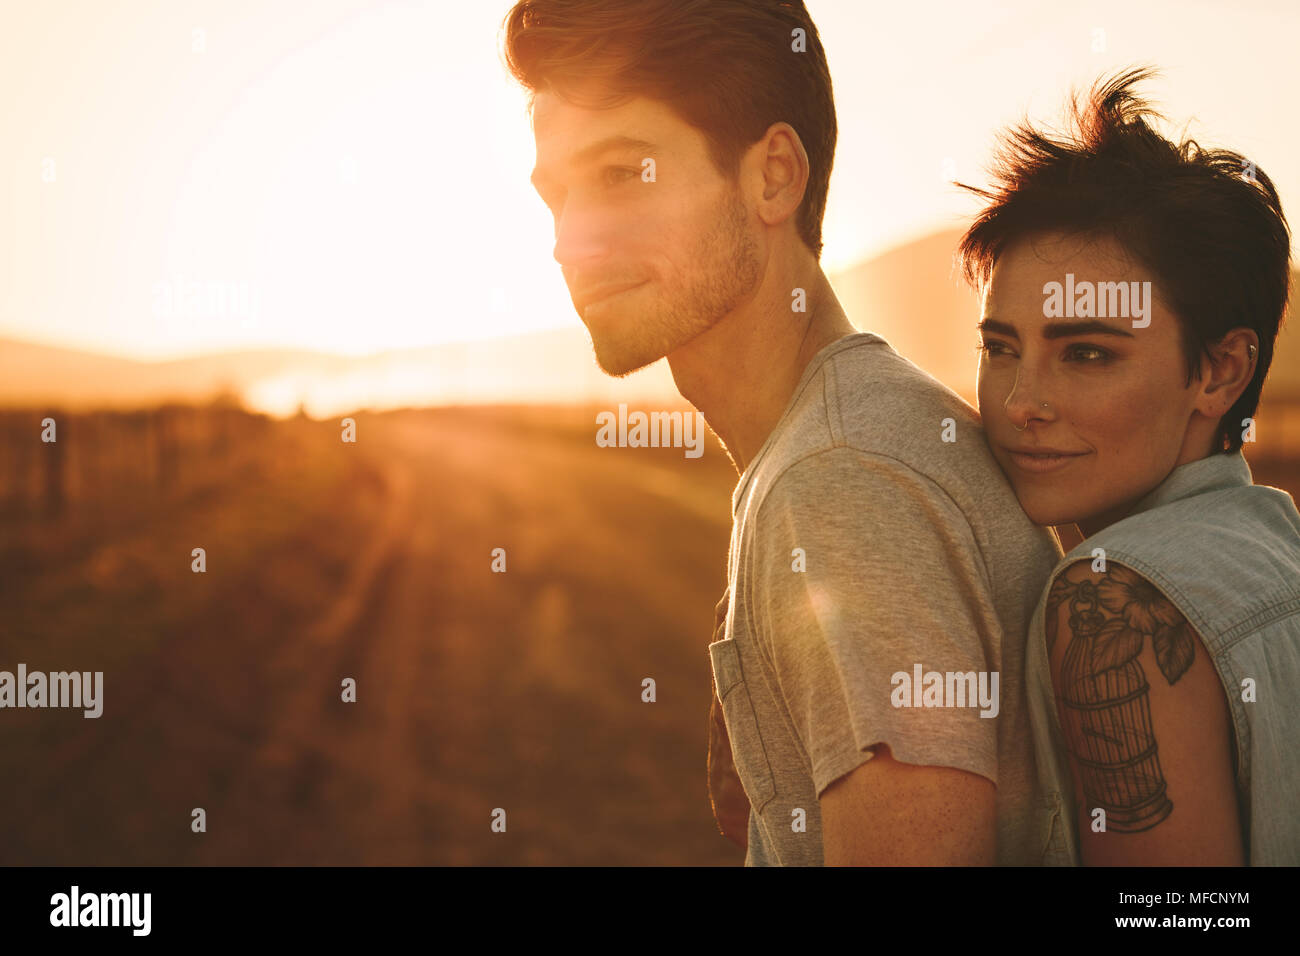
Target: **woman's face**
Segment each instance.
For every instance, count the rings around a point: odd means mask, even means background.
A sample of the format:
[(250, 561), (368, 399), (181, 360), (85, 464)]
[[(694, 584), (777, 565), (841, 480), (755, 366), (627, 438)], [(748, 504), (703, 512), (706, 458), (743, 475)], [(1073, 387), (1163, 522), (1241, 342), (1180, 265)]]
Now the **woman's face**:
[[(1041, 526), (1077, 523), (1086, 537), (1126, 515), (1134, 503), (1161, 483), (1176, 466), (1209, 455), (1215, 421), (1195, 415), (1200, 384), (1188, 386), (1177, 320), (1160, 302), (1154, 277), (1112, 241), (1048, 234), (1019, 241), (1001, 253), (985, 292), (980, 326), (982, 347), (978, 376), (978, 402), (989, 445), (1031, 520)], [(1129, 301), (1125, 306), (1117, 287), (1102, 283), (1126, 283)], [(1053, 457), (1030, 457), (1047, 451), (1060, 454)]]

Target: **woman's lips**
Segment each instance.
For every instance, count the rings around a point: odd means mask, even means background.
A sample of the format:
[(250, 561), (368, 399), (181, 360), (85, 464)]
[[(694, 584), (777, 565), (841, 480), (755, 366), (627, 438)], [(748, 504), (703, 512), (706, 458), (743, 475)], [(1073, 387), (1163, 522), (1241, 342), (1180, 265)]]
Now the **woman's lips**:
[(1042, 473), (1056, 471), (1065, 467), (1087, 453), (1058, 454), (1060, 453), (1029, 454), (1007, 450), (1009, 456), (1016, 467), (1025, 472), (1032, 473)]

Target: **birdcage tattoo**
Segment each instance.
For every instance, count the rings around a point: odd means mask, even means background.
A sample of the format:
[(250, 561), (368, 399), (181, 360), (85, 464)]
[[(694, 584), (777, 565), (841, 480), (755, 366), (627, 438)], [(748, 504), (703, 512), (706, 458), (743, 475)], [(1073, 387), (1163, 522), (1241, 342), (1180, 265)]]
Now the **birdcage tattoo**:
[[(1138, 832), (1154, 826), (1171, 814), (1173, 806), (1166, 793), (1166, 782), (1160, 767), (1150, 712), (1147, 680), (1137, 658), (1144, 642), (1141, 633), (1130, 631), (1120, 637), (1096, 628), (1078, 635), (1067, 648), (1062, 664), (1062, 720), (1079, 768), (1080, 782), (1088, 807), (1105, 809), (1107, 831)], [(1116, 641), (1123, 660), (1115, 660), (1113, 650), (1107, 668), (1096, 669), (1095, 642), (1108, 639)]]

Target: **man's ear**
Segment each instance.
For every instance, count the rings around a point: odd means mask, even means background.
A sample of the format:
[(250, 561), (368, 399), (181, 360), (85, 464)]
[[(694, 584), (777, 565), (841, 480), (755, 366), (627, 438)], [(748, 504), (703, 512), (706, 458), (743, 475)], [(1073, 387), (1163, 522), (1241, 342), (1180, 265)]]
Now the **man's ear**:
[(1232, 330), (1216, 343), (1210, 345), (1211, 360), (1202, 359), (1203, 386), (1197, 402), (1197, 409), (1205, 415), (1216, 420), (1226, 414), (1252, 381), (1260, 359), (1257, 334), (1249, 328), (1238, 328)]
[(808, 157), (798, 133), (788, 123), (779, 122), (772, 125), (758, 142), (754, 143), (745, 154), (744, 164), (749, 173), (747, 180), (755, 185), (755, 210), (766, 225), (780, 225), (795, 214), (804, 198), (810, 171)]

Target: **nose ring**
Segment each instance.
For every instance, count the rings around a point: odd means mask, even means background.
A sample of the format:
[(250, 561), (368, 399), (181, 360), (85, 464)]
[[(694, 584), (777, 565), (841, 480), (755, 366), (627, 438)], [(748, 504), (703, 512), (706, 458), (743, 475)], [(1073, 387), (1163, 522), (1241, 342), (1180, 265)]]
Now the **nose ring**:
[[(1026, 430), (1028, 426), (1028, 422), (1026, 422), (1026, 425), (1022, 427), (1018, 427), (1012, 426), (1017, 431), (1022, 431)], [(1045, 402), (1041, 404), (1043, 408), (1047, 408), (1049, 403)]]

